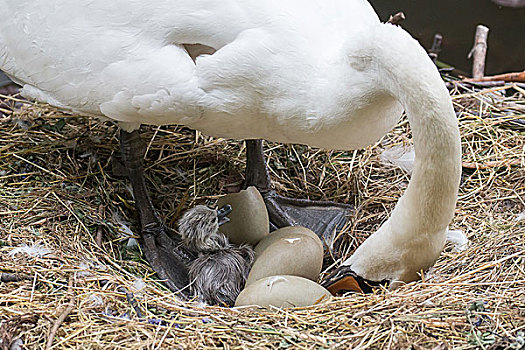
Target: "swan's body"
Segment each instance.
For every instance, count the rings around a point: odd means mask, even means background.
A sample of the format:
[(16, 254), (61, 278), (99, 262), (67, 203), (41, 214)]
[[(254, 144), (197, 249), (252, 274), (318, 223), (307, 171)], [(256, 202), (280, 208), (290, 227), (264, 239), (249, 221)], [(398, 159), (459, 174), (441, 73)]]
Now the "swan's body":
[[(183, 124), (214, 136), (237, 138), (263, 138), (274, 141), (348, 150), (363, 147), (376, 141), (394, 126), (406, 108), (413, 131), (416, 160), (410, 185), (387, 222), (359, 248), (347, 262), (359, 275), (371, 280), (414, 280), (419, 271), (433, 265), (444, 244), (447, 226), (453, 215), (460, 175), (460, 148), (458, 127), (448, 93), (435, 68), (420, 45), (403, 30), (381, 22), (366, 0), (232, 0), (220, 1), (198, 0), (162, 0), (151, 2), (132, 0), (107, 1), (103, 0), (0, 0), (0, 11), (4, 20), (0, 22), (0, 68), (22, 85), (24, 94), (60, 107), (91, 115), (109, 117), (130, 131), (142, 124)], [(183, 44), (202, 44), (217, 50), (214, 54), (198, 56), (195, 63)]]
[[(0, 5), (14, 15), (0, 24), (1, 68), (23, 84), (25, 94), (50, 103), (91, 115), (103, 115), (116, 120), (136, 124), (183, 124), (211, 135), (241, 139), (258, 138), (281, 142), (303, 143), (321, 147), (342, 149), (361, 148), (375, 141), (389, 130), (400, 116), (401, 108), (393, 99), (383, 100), (368, 81), (369, 75), (352, 71), (342, 53), (349, 38), (379, 21), (371, 7), (364, 0), (310, 1), (247, 1), (163, 0), (150, 3), (142, 1), (33, 1), (1, 0)], [(199, 43), (221, 50), (215, 54), (199, 57), (195, 64), (183, 45)], [(342, 74), (353, 74), (351, 87)], [(352, 89), (351, 95), (342, 92)]]

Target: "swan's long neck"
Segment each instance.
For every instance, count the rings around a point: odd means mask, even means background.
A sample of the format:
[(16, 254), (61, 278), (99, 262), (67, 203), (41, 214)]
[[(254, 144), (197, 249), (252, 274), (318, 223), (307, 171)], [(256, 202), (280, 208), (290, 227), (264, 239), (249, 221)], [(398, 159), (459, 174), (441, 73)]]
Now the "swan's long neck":
[(427, 233), (444, 230), (452, 218), (455, 206), (461, 171), (461, 152), (459, 131), (456, 118), (448, 92), (434, 67), (430, 65), (430, 61), (426, 55), (422, 60), (422, 65), (407, 66), (406, 70), (396, 74), (404, 76), (397, 79), (392, 77), (393, 83), (391, 87), (392, 92), (400, 101), (406, 110), (412, 131), (415, 153), (415, 162), (411, 180), (407, 189), (392, 214), (391, 221), (394, 228), (401, 223), (403, 230)]
[(447, 226), (450, 222), (454, 213), (461, 172), (461, 149), (458, 125), (448, 92), (436, 69), (420, 45), (405, 32), (392, 26), (382, 24), (373, 35), (374, 39), (373, 65), (384, 89), (401, 103), (406, 110), (412, 131), (415, 151), (415, 162), (411, 180), (406, 191), (400, 199), (387, 222), (363, 244), (345, 264), (349, 264), (360, 276), (373, 280), (396, 280), (409, 281), (418, 278), (418, 272), (431, 266), (439, 256), (445, 241)]

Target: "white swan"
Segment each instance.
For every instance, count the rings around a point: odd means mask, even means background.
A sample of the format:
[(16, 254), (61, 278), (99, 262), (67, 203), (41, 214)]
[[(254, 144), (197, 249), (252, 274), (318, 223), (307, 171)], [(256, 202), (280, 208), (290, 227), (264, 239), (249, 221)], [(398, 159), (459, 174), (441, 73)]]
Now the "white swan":
[[(150, 2), (135, 0), (0, 0), (0, 68), (21, 85), (25, 96), (81, 113), (113, 119), (129, 132), (144, 124), (183, 124), (213, 136), (241, 139), (258, 138), (287, 143), (300, 143), (323, 148), (349, 150), (364, 147), (376, 141), (393, 127), (405, 108), (412, 128), (416, 157), (410, 184), (387, 221), (344, 262), (345, 269), (371, 281), (411, 281), (418, 278), (418, 273), (434, 264), (443, 247), (447, 228), (454, 212), (461, 170), (459, 131), (449, 95), (436, 69), (421, 46), (403, 30), (390, 24), (382, 24), (366, 0), (159, 0)], [(199, 50), (210, 53), (194, 57)], [(152, 216), (141, 211), (141, 219)], [(150, 260), (160, 259), (156, 252)], [(133, 186), (141, 187), (138, 179)]]

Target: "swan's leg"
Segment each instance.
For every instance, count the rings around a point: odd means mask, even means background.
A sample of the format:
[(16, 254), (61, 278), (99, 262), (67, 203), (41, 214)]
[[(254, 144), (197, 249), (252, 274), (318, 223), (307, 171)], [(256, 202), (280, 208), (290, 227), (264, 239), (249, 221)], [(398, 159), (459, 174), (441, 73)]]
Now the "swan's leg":
[(261, 192), (268, 208), (272, 229), (288, 226), (299, 225), (309, 228), (322, 238), (331, 239), (336, 231), (343, 227), (352, 211), (352, 206), (325, 201), (315, 201), (300, 199), (287, 198), (279, 195), (272, 188), (268, 171), (266, 165), (263, 150), (262, 140), (246, 140), (247, 155), (246, 176), (243, 187), (254, 186)]
[(185, 288), (189, 284), (187, 266), (194, 258), (191, 253), (184, 249), (180, 243), (180, 238), (166, 227), (158, 216), (151, 201), (147, 188), (144, 174), (143, 159), (145, 152), (145, 144), (142, 140), (138, 130), (131, 132), (120, 130), (120, 142), (123, 161), (132, 185), (136, 208), (139, 214), (141, 229), (142, 248), (146, 258), (160, 278), (166, 281), (167, 286), (174, 291), (188, 292)]

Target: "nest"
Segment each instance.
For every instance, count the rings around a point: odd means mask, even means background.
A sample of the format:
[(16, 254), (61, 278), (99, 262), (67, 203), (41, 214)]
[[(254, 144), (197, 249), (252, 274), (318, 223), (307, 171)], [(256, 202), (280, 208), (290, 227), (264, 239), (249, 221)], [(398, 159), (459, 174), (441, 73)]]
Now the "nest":
[[(434, 267), (418, 280), (394, 291), (378, 290), (372, 295), (349, 294), (322, 305), (291, 309), (227, 309), (178, 300), (156, 277), (136, 244), (136, 220), (130, 188), (112, 161), (118, 154), (117, 128), (109, 122), (67, 115), (46, 105), (35, 104), (13, 96), (1, 96), (0, 117), (0, 247), (1, 275), (0, 290), (0, 349), (9, 349), (11, 345), (28, 348), (134, 349), (273, 348), (445, 349), (449, 348), (524, 349), (525, 344), (525, 140), (524, 91), (518, 84), (478, 90), (457, 86), (452, 92), (462, 134), (464, 170), (456, 212), (450, 228), (462, 230), (469, 239), (468, 248), (459, 250), (449, 243)], [(403, 119), (396, 128), (373, 146), (355, 152), (328, 151), (295, 145), (267, 144), (266, 153), (274, 185), (281, 195), (333, 200), (354, 205), (357, 211), (327, 259), (325, 274), (337, 265), (385, 221), (409, 181), (408, 173), (381, 160), (383, 149), (410, 144), (410, 126)], [(179, 126), (145, 127), (144, 136), (148, 141), (147, 176), (155, 204), (167, 224), (173, 227), (183, 210), (196, 204), (211, 204), (222, 194), (240, 190), (245, 160), (242, 142), (212, 138)]]

